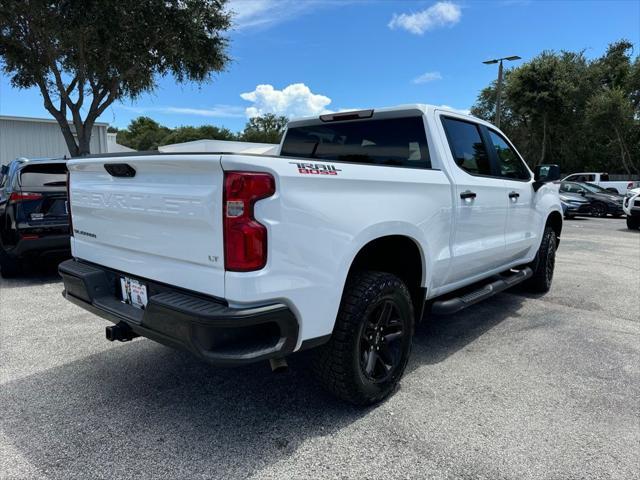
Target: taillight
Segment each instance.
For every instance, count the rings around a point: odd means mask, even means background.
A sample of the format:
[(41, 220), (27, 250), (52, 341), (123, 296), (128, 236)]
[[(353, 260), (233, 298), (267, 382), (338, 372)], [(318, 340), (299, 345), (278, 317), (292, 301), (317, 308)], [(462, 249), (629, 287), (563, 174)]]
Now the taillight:
[(42, 194), (38, 193), (22, 192), (12, 192), (9, 198), (9, 203), (15, 203), (23, 201), (37, 200), (42, 198)]
[(256, 201), (272, 196), (275, 192), (275, 180), (270, 174), (249, 172), (225, 172), (224, 183), (224, 199), (223, 206), (224, 228), (225, 262), (225, 269), (231, 271), (249, 271), (258, 270), (266, 266), (267, 256), (267, 229), (254, 218), (254, 205)]
[(66, 194), (67, 192), (66, 206), (69, 223), (69, 232), (72, 237), (73, 235), (73, 230), (71, 210), (71, 206), (70, 185), (70, 173), (67, 169), (66, 180)]

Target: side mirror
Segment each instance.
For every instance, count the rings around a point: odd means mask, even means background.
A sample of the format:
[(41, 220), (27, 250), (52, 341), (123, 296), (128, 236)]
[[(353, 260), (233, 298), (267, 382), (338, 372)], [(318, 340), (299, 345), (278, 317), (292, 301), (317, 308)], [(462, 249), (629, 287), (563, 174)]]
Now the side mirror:
[(535, 167), (534, 172), (534, 180), (533, 187), (536, 192), (541, 188), (544, 183), (552, 182), (560, 179), (560, 169), (559, 165), (550, 164), (548, 165), (539, 165)]
[(587, 191), (583, 189), (579, 189), (581, 190), (578, 190), (578, 192), (581, 196), (585, 196), (587, 192)]

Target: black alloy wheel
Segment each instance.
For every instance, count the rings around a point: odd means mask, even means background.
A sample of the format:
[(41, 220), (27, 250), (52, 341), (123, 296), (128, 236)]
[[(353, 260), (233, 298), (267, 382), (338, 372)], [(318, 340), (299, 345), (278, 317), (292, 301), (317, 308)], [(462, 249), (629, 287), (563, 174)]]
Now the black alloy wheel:
[(376, 307), (372, 310), (363, 326), (360, 337), (360, 348), (359, 355), (362, 374), (369, 380), (376, 383), (385, 382), (394, 375), (401, 363), (402, 357), (402, 346), (404, 334), (403, 322), (400, 317), (400, 311), (392, 298), (383, 298)]
[(601, 203), (595, 203), (592, 208), (592, 215), (596, 217), (601, 218), (606, 217), (607, 213), (607, 209), (605, 204)]

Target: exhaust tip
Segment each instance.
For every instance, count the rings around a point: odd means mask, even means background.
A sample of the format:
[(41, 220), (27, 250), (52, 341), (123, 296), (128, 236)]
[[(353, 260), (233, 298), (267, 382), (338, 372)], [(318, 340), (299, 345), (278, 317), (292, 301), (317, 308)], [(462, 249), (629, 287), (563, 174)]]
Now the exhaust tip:
[(288, 371), (288, 364), (285, 358), (273, 358), (268, 360), (273, 373), (284, 373)]

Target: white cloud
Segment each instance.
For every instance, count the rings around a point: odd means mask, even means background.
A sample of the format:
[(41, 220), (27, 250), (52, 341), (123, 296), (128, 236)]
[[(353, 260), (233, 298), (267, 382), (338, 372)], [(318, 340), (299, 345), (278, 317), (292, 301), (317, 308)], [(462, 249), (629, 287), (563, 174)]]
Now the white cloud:
[(388, 25), (389, 28), (393, 29), (400, 28), (414, 34), (421, 35), (427, 31), (439, 27), (452, 26), (459, 22), (461, 18), (461, 9), (457, 4), (447, 1), (439, 2), (424, 10), (416, 13), (406, 14), (408, 13), (394, 14)]
[(427, 72), (413, 79), (412, 82), (415, 84), (422, 84), (442, 79), (441, 73), (436, 71), (434, 72)]
[(313, 93), (308, 86), (303, 83), (296, 83), (288, 86), (281, 90), (275, 89), (272, 85), (266, 84), (262, 84), (257, 86), (254, 91), (240, 94), (241, 98), (254, 104), (244, 110), (249, 118), (267, 113), (273, 113), (279, 115), (284, 115), (291, 118), (297, 117), (318, 115), (331, 112), (326, 108), (332, 101), (329, 97), (322, 95)]
[(333, 0), (230, 0), (228, 4), (227, 11), (232, 12), (232, 21), (235, 27), (240, 30), (264, 27), (290, 19), (307, 13), (317, 8), (325, 6), (336, 5), (340, 2)]
[(219, 118), (224, 118), (245, 117), (244, 108), (239, 106), (223, 105), (216, 105), (210, 108), (198, 108), (180, 107), (166, 106), (156, 107), (134, 106), (119, 105), (120, 108), (140, 114), (152, 113), (169, 114), (177, 114)]

